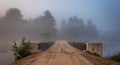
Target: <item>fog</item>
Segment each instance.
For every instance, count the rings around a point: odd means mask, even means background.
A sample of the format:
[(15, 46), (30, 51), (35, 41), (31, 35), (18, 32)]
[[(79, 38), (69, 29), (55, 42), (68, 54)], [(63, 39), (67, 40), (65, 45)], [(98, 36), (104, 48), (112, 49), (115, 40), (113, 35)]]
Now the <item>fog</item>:
[(88, 20), (86, 24), (85, 23), (84, 21), (76, 16), (72, 17), (70, 17), (67, 21), (63, 20), (62, 23), (59, 33), (60, 38), (63, 39), (70, 41), (83, 42), (98, 42), (98, 40), (97, 40), (99, 37), (99, 33), (96, 26), (95, 26), (91, 20)]
[(58, 1), (52, 0), (53, 1), (49, 1), (43, 0), (45, 1), (40, 0), (17, 0), (10, 1), (12, 0), (0, 0), (0, 46), (0, 64), (5, 65), (9, 65), (13, 60), (13, 58), (11, 48), (12, 45), (14, 40), (18, 42), (22, 39), (21, 38), (25, 37), (32, 42), (50, 41), (58, 40), (60, 39), (69, 41), (88, 42), (99, 42), (103, 43), (103, 54), (104, 56), (116, 53), (117, 52), (120, 50), (120, 28), (120, 9), (119, 5), (120, 1), (103, 0), (97, 1), (94, 0), (90, 1), (85, 1), (79, 0), (81, 1), (73, 0), (69, 1), (69, 0), (64, 1), (62, 0)]
[[(14, 40), (19, 42), (21, 38), (25, 37), (35, 43), (47, 41), (64, 40), (68, 41), (83, 42), (100, 42), (104, 44), (104, 55), (106, 55), (116, 52), (120, 50), (117, 50), (120, 41), (119, 40), (119, 34), (118, 36), (119, 30), (110, 32), (111, 33), (101, 33), (101, 32), (93, 22), (92, 20), (87, 20), (86, 23), (83, 19), (76, 16), (69, 17), (68, 20), (63, 20), (61, 24), (58, 28), (58, 26), (56, 22), (57, 21), (50, 11), (48, 10), (44, 11), (43, 14), (42, 14), (37, 17), (33, 19), (25, 19), (23, 18), (23, 14), (21, 12), (18, 8), (11, 8), (7, 10), (5, 16), (2, 16), (0, 19), (0, 42), (1, 42), (0, 46), (0, 50), (1, 54), (0, 56), (4, 58), (3, 60), (2, 58), (0, 63), (5, 63), (2, 61), (9, 62), (5, 64), (7, 65), (13, 61), (12, 51), (11, 53), (11, 47), (13, 43)], [(114, 45), (116, 47), (115, 49), (111, 49)], [(10, 60), (5, 60), (9, 58)], [(6, 55), (5, 57), (3, 56)], [(8, 58), (6, 58), (7, 56)]]
[[(14, 40), (18, 42), (19, 42), (21, 38), (25, 37), (29, 40), (31, 40), (31, 42), (37, 43), (43, 41), (52, 41), (54, 40), (56, 35), (56, 31), (57, 31), (55, 27), (55, 20), (53, 16), (52, 18), (52, 15), (48, 10), (43, 13), (45, 14), (41, 15), (33, 20), (30, 19), (28, 20), (21, 18), (24, 16), (22, 15), (20, 10), (16, 8), (11, 8), (7, 10), (5, 16), (2, 16), (0, 19), (0, 37), (1, 35), (0, 40), (0, 51), (1, 55), (0, 56), (1, 56), (7, 59), (6, 57), (10, 58), (9, 57), (12, 59), (11, 50), (12, 45)], [(0, 61), (0, 63), (5, 63), (5, 62), (2, 62), (3, 60), (6, 61), (6, 63), (7, 65), (7, 62), (11, 62), (9, 61), (11, 60), (7, 60), (1, 58), (2, 61)], [(2, 55), (6, 55), (5, 57)]]

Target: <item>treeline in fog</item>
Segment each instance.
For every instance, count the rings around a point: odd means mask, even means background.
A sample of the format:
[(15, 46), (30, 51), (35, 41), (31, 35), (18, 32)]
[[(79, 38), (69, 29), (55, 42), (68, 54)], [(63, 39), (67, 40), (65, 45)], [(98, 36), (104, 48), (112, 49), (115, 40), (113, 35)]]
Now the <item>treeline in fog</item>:
[[(60, 28), (60, 29), (55, 28), (57, 27), (56, 23), (57, 21), (50, 11), (48, 10), (44, 11), (42, 15), (40, 15), (37, 17), (33, 19), (24, 19), (23, 16), (22, 12), (19, 9), (15, 8), (11, 8), (7, 10), (5, 15), (1, 17), (0, 18), (0, 36), (1, 42), (3, 42), (7, 40), (11, 41), (22, 38), (22, 37), (26, 37), (30, 39), (35, 39), (41, 41), (53, 41), (57, 39), (59, 39), (71, 41), (92, 41), (96, 40), (99, 36), (97, 28), (92, 22), (91, 20), (88, 20), (86, 24), (82, 19), (81, 19), (76, 16), (72, 17), (70, 17), (66, 22), (65, 20), (61, 22), (62, 24)], [(4, 48), (5, 47), (4, 44), (6, 43), (2, 43), (0, 46)], [(9, 43), (8, 46), (10, 45)]]
[(90, 41), (94, 41), (98, 39), (99, 38), (99, 34), (97, 28), (92, 22), (91, 20), (88, 20), (86, 24), (83, 20), (84, 19), (77, 18), (79, 17), (73, 16), (75, 17), (70, 17), (67, 21), (63, 20), (62, 23), (59, 34), (60, 38), (70, 41), (83, 41), (81, 42), (85, 41), (84, 42)]

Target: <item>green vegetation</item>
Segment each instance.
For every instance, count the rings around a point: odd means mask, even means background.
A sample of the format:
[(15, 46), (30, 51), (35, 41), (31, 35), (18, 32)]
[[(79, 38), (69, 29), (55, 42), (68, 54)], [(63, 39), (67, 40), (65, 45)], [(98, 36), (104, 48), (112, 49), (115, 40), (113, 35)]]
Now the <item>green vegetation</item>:
[(100, 55), (94, 52), (94, 53), (89, 51), (85, 51), (88, 53), (95, 56), (102, 57)]
[(118, 52), (118, 53), (108, 57), (108, 59), (114, 60), (115, 61), (120, 62), (120, 52)]
[(23, 38), (20, 45), (16, 45), (18, 44), (14, 41), (14, 45), (12, 46), (12, 50), (14, 53), (15, 60), (18, 60), (27, 56), (31, 54), (31, 53), (30, 49), (31, 51), (30, 41), (26, 42), (25, 43), (26, 38)]

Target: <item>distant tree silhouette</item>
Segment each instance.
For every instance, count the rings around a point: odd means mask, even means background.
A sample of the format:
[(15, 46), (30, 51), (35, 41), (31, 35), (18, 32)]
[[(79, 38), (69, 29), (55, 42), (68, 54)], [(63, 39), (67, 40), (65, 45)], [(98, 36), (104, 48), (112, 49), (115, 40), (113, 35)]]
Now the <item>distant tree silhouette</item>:
[(80, 33), (78, 28), (77, 23), (79, 20), (75, 15), (74, 17), (70, 17), (68, 20), (68, 24), (67, 27), (68, 25), (67, 30), (68, 37), (72, 40), (76, 40), (78, 37), (79, 33)]
[(2, 31), (7, 34), (4, 35), (8, 34), (8, 31), (10, 35), (15, 34), (15, 31), (17, 35), (18, 31), (21, 33), (24, 31), (25, 31), (25, 30), (27, 26), (27, 24), (26, 19), (25, 21), (22, 17), (21, 11), (19, 9), (15, 8), (11, 8), (6, 11), (6, 15), (0, 18), (0, 20), (1, 28), (5, 29)]
[(90, 19), (87, 23), (86, 29), (87, 35), (88, 36), (93, 38), (90, 39), (94, 39), (98, 37), (98, 32), (97, 27), (93, 24), (91, 20)]
[(85, 24), (83, 20), (78, 18), (77, 16), (73, 16), (75, 17), (71, 17), (69, 18), (67, 23), (65, 25), (64, 22), (61, 26), (61, 31), (59, 31), (63, 33), (60, 35), (63, 35), (62, 38), (65, 39), (72, 41), (89, 41), (94, 40), (98, 38), (98, 34), (97, 27), (91, 22), (93, 21), (88, 21), (86, 25)]
[(47, 9), (47, 11), (45, 11), (43, 16), (41, 16), (37, 17), (34, 21), (36, 22), (35, 25), (37, 33), (41, 39), (42, 38), (44, 40), (50, 40), (55, 39), (56, 35), (56, 31), (57, 31), (55, 27), (56, 23), (55, 19), (54, 18), (51, 13), (51, 11), (50, 13)]
[(19, 9), (15, 8), (9, 8), (11, 9), (7, 10), (6, 15), (7, 18), (14, 19), (21, 19), (22, 17), (21, 11)]

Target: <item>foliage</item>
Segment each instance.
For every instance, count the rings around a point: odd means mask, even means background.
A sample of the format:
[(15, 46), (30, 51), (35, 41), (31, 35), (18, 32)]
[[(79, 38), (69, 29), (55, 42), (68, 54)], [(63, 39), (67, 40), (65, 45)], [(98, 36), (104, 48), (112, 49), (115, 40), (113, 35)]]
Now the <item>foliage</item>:
[(64, 19), (63, 22), (61, 25), (60, 30), (60, 34), (63, 40), (64, 37), (65, 40), (72, 41), (93, 41), (98, 39), (99, 37), (99, 33), (96, 26), (95, 26), (91, 20), (88, 20), (86, 23), (82, 20), (84, 19), (81, 19), (76, 16), (72, 17), (69, 18), (69, 19), (65, 21)]
[(55, 39), (57, 30), (55, 26), (56, 25), (56, 21), (55, 18), (54, 18), (49, 10), (48, 10), (46, 11), (45, 11), (43, 16), (40, 16), (33, 20), (35, 23), (35, 29), (36, 33), (35, 34), (40, 38), (41, 38), (42, 41), (46, 41), (50, 40), (50, 41)]
[(120, 52), (118, 52), (118, 53), (108, 57), (109, 59), (114, 60), (118, 62), (120, 62)]
[(8, 18), (14, 19), (18, 19), (22, 18), (22, 16), (21, 11), (17, 8), (9, 8), (11, 9), (7, 10), (6, 15)]
[(18, 44), (14, 41), (14, 45), (12, 47), (12, 51), (14, 52), (15, 60), (18, 60), (27, 56), (31, 54), (30, 48), (31, 50), (30, 41), (26, 42), (25, 43), (26, 38), (23, 38), (20, 45), (16, 45)]

